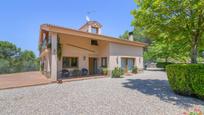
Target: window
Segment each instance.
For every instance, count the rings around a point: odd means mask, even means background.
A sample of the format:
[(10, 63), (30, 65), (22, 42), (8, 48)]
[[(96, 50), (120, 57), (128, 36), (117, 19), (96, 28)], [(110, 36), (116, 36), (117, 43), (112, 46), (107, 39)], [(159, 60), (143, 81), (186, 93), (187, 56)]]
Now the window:
[(126, 70), (124, 71), (127, 72), (132, 70), (132, 69), (135, 65), (135, 58), (122, 58), (121, 61), (121, 65), (122, 69)]
[(91, 27), (91, 33), (93, 33), (97, 34), (98, 32), (98, 28), (94, 27)]
[(107, 67), (107, 57), (102, 57), (101, 60), (101, 67)]
[(96, 45), (97, 47), (98, 43), (97, 40), (91, 40), (91, 45)]
[(76, 57), (63, 57), (63, 68), (71, 68), (78, 67), (78, 58)]

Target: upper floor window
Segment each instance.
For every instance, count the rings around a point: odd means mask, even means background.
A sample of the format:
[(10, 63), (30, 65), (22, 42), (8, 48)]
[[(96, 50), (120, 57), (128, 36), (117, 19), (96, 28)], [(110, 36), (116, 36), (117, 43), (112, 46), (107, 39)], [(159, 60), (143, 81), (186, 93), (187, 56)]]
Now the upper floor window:
[(95, 45), (98, 46), (98, 41), (96, 40), (91, 40), (91, 45)]
[(98, 32), (98, 28), (94, 27), (91, 27), (91, 33), (93, 33), (97, 34)]

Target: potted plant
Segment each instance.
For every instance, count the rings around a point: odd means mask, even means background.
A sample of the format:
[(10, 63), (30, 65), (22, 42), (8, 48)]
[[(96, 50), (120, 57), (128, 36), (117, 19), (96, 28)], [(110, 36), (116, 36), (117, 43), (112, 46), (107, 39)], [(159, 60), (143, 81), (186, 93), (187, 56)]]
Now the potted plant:
[(108, 73), (108, 68), (104, 67), (100, 70), (102, 70), (102, 74), (105, 75), (109, 74)]
[(132, 68), (132, 73), (137, 74), (138, 73), (138, 69), (137, 66), (136, 66)]

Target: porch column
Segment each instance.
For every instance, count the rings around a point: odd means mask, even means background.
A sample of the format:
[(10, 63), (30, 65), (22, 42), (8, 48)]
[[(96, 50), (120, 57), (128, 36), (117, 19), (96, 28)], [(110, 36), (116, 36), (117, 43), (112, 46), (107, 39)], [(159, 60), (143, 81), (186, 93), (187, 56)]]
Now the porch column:
[(47, 69), (48, 77), (50, 77), (50, 64), (51, 66), (50, 61), (49, 55), (50, 57), (49, 53), (46, 57), (47, 63)]
[(50, 32), (52, 33), (50, 33), (51, 43), (51, 79), (56, 81), (57, 79), (57, 33)]
[(112, 59), (111, 61), (111, 56), (109, 55), (107, 59), (109, 60), (107, 60), (108, 62), (108, 76), (111, 77), (112, 77), (112, 67), (111, 63)]

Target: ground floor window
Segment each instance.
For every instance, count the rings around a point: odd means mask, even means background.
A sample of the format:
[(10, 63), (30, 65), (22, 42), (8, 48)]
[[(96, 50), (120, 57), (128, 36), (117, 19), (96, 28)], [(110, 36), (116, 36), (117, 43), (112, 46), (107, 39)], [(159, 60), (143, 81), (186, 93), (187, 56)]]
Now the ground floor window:
[(122, 58), (121, 61), (121, 67), (127, 72), (131, 70), (132, 70), (132, 69), (134, 66), (135, 59), (133, 58)]
[(107, 67), (107, 57), (102, 57), (101, 60), (101, 67)]
[(71, 68), (78, 67), (78, 58), (76, 57), (63, 57), (63, 61), (62, 59), (63, 63), (63, 68)]

